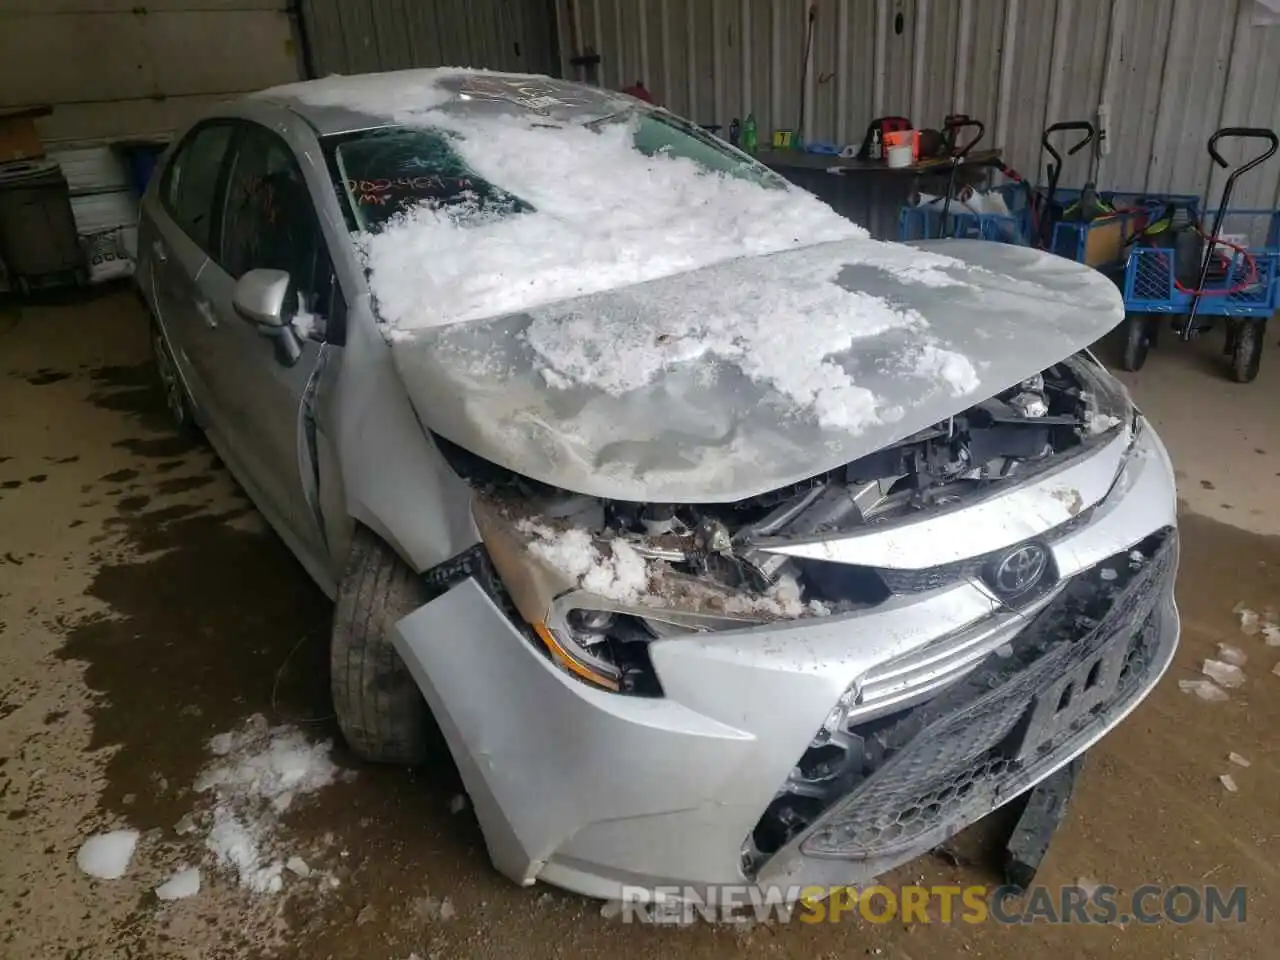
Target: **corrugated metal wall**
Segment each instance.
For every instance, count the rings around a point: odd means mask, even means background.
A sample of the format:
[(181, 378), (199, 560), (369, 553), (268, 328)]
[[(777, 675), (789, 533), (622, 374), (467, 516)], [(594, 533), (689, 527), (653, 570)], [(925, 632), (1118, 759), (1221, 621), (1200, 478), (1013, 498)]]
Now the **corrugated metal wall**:
[(518, 72), (555, 73), (557, 68), (554, 41), (555, 12), (550, 0), (301, 0), (300, 6), (311, 51), (312, 67), (316, 74), (373, 72), (425, 66), (471, 66)]
[(186, 124), (218, 101), (234, 95), (299, 78), (298, 53), (285, 0), (1, 0), (0, 5), (0, 107), (53, 105), (53, 115), (38, 121), (45, 139), (85, 140), (167, 132)]
[[(1100, 160), (1100, 185), (1126, 189), (1205, 193), (1214, 201), (1226, 175), (1211, 164), (1204, 145), (1212, 131), (1223, 125), (1280, 126), (1280, 27), (1258, 25), (1256, 0), (557, 0), (562, 75), (576, 76), (570, 58), (587, 51), (600, 54), (599, 82), (616, 89), (642, 79), (658, 101), (700, 123), (722, 126), (752, 110), (763, 133), (776, 127), (799, 127), (802, 91), (808, 97), (808, 138), (844, 142), (859, 139), (874, 116), (903, 113), (922, 126), (938, 126), (949, 112), (967, 112), (988, 124), (983, 146), (1002, 146), (1008, 163), (1030, 176), (1042, 176), (1040, 133), (1049, 122), (1109, 116), (1107, 152)], [(1240, 180), (1234, 205), (1280, 206), (1280, 158)], [(1062, 184), (1083, 183), (1088, 157), (1083, 152), (1067, 161)], [(803, 67), (809, 9), (815, 17), (810, 67)], [(1224, 145), (1229, 160), (1254, 146)]]

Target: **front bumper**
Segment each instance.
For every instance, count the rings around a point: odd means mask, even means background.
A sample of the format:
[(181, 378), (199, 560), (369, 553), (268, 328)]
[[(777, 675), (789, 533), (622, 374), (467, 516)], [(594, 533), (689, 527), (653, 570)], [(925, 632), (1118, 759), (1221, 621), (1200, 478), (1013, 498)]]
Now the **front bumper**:
[[(469, 579), (397, 623), (396, 643), (442, 727), (477, 812), (495, 866), (520, 883), (541, 879), (591, 896), (619, 898), (625, 885), (710, 887), (721, 884), (831, 885), (863, 882), (915, 856), (1012, 798), (1083, 751), (1123, 718), (1150, 691), (1171, 660), (1179, 631), (1173, 589), (1177, 550), (1172, 469), (1156, 436), (1144, 429), (1110, 493), (1050, 545), (1062, 589), (1023, 610), (1005, 608), (968, 579), (846, 615), (657, 641), (649, 649), (666, 695), (661, 699), (633, 698), (593, 689), (565, 675), (520, 634), (479, 585)], [(803, 764), (834, 705), (855, 685), (862, 691), (837, 739), (860, 746), (856, 759), (841, 758), (817, 777)], [(766, 850), (758, 843), (761, 825), (792, 795), (808, 798), (804, 817)], [(1131, 565), (1130, 550), (1145, 542), (1148, 551)]]

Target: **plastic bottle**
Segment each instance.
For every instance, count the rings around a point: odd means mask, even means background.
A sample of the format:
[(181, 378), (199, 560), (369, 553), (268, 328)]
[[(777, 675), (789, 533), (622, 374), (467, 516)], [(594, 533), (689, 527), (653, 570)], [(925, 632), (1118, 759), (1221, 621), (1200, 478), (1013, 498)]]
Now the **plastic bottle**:
[(756, 154), (758, 145), (757, 138), (757, 123), (753, 112), (748, 114), (742, 126), (742, 149), (749, 154)]
[(741, 123), (736, 116), (731, 122), (728, 133), (730, 144), (736, 147), (740, 146), (741, 140)]
[(872, 160), (880, 160), (883, 156), (883, 149), (880, 129), (873, 130), (872, 140), (869, 151), (869, 158)]

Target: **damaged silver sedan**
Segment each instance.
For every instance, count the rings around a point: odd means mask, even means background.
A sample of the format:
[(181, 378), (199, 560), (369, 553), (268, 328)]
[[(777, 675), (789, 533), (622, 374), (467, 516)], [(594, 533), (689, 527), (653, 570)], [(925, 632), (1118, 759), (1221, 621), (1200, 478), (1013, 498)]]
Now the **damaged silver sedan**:
[(669, 113), (613, 93), (542, 78), (455, 71), (416, 71), (296, 84), (240, 100), (192, 128), (166, 157), (144, 202), (138, 283), (151, 311), (157, 362), (174, 417), (203, 431), (273, 525), (336, 604), (331, 660), (335, 711), (352, 750), (369, 760), (422, 763), (440, 731), (469, 792), (495, 866), (520, 884), (543, 880), (593, 896), (617, 898), (625, 885), (858, 884), (924, 852), (1068, 763), (1132, 711), (1163, 674), (1178, 639), (1173, 469), (1154, 431), (1086, 347), (1122, 319), (1118, 293), (1096, 272), (1031, 250), (963, 240), (910, 246), (880, 243), (737, 151)]

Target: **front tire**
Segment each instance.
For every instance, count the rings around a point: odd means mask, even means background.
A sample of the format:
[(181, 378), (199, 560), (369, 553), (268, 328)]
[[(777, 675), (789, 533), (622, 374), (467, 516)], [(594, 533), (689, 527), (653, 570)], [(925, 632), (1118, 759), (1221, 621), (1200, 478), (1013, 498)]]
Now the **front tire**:
[(429, 708), (408, 669), (393, 646), (390, 633), (393, 624), (432, 598), (429, 586), (371, 531), (357, 524), (345, 573), (339, 585), (330, 648), (331, 690), (337, 720), (346, 741), (355, 754), (368, 761), (417, 766), (430, 756), (435, 741)]

